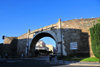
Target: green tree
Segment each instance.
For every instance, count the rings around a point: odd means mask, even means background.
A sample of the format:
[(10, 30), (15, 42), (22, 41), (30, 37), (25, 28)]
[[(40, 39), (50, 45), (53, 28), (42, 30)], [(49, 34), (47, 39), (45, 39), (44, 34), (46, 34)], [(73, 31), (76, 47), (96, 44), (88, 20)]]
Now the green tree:
[(96, 57), (100, 59), (100, 23), (99, 23), (95, 25), (91, 28), (90, 29), (91, 36), (92, 48), (93, 52), (95, 56)]

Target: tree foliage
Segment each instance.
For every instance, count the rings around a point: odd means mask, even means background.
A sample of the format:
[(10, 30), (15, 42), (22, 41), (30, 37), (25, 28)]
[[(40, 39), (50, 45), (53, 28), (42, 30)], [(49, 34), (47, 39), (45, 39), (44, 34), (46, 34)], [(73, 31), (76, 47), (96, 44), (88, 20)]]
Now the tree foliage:
[(100, 23), (99, 23), (95, 25), (91, 28), (90, 29), (91, 37), (92, 49), (95, 56), (100, 59)]

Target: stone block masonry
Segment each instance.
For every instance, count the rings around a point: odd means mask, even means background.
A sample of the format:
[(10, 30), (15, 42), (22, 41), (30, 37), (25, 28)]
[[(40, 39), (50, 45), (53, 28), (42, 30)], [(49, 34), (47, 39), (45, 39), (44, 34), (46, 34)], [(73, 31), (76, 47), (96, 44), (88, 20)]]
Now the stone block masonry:
[[(23, 55), (28, 57), (29, 56), (34, 56), (35, 51), (34, 53), (35, 46), (39, 39), (40, 39), (47, 36), (48, 37), (50, 37), (54, 39), (56, 43), (57, 53), (57, 55), (72, 56), (70, 55), (78, 56), (82, 55), (83, 56), (92, 56), (90, 57), (94, 56), (91, 48), (91, 43), (90, 30), (88, 30), (96, 24), (96, 23), (100, 23), (98, 20), (99, 19), (100, 19), (100, 18), (88, 18), (86, 19), (76, 19), (65, 21), (61, 21), (61, 19), (59, 19), (59, 21), (55, 24), (50, 25), (42, 28), (31, 31), (29, 31), (26, 33), (16, 38), (18, 39), (17, 44), (17, 53), (20, 57), (23, 53)], [(10, 40), (5, 39), (4, 42), (5, 43), (10, 43)], [(72, 47), (76, 47), (73, 49), (72, 51)]]

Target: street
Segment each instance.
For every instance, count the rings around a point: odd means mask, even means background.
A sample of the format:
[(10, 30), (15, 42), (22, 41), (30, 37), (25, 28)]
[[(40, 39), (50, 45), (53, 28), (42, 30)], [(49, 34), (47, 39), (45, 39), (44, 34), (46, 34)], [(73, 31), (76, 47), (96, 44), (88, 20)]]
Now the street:
[[(75, 65), (75, 66), (72, 65), (68, 65), (68, 64), (51, 64), (48, 60), (48, 59), (43, 60), (43, 59), (40, 59), (41, 57), (40, 58), (34, 58), (34, 59), (33, 58), (27, 58), (27, 59), (4, 59), (2, 60), (2, 59), (0, 59), (0, 67), (89, 67), (89, 66), (77, 66)], [(97, 67), (97, 66), (91, 66), (91, 67)], [(48, 58), (47, 56), (46, 58)], [(40, 60), (39, 59), (40, 59)], [(98, 67), (99, 67), (99, 66)]]
[[(87, 66), (78, 66), (64, 65), (60, 65), (54, 64), (50, 64), (44, 61), (34, 60), (29, 59), (25, 60), (16, 60), (16, 62), (12, 61), (11, 63), (11, 61), (3, 63), (5, 62), (2, 62), (0, 63), (0, 67), (89, 67)], [(93, 67), (95, 67), (94, 65)]]

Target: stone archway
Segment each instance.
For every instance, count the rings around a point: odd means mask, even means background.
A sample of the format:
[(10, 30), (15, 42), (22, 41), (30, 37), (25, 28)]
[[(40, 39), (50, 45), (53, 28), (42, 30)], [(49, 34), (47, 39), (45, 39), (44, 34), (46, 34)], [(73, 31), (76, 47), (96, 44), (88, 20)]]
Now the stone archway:
[(36, 44), (38, 41), (39, 40), (44, 37), (51, 37), (55, 42), (57, 46), (57, 39), (55, 33), (48, 31), (44, 31), (46, 32), (40, 32), (34, 35), (34, 36), (30, 45), (30, 52), (31, 56), (34, 56), (35, 54), (35, 48)]

